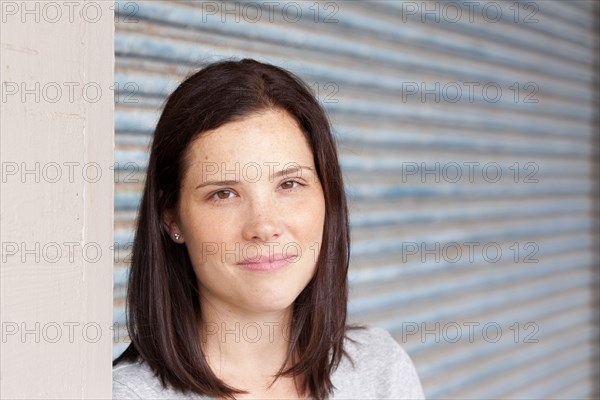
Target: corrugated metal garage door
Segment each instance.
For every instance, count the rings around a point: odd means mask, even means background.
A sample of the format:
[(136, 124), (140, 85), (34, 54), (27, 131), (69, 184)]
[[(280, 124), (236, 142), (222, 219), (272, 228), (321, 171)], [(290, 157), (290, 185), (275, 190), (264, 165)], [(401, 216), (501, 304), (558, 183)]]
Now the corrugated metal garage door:
[[(141, 190), (149, 140), (163, 100), (185, 76), (206, 63), (223, 58), (251, 57), (290, 68), (310, 83), (330, 113), (338, 139), (351, 205), (353, 236), (350, 313), (353, 320), (386, 327), (414, 358), (428, 398), (583, 398), (598, 395), (598, 305), (597, 188), (594, 184), (597, 167), (597, 119), (594, 103), (598, 85), (594, 82), (597, 12), (593, 2), (454, 1), (450, 2), (243, 2), (239, 3), (125, 2), (116, 3), (116, 137), (115, 260), (115, 322), (122, 328), (128, 251)], [(115, 346), (115, 356), (124, 348), (121, 342)]]

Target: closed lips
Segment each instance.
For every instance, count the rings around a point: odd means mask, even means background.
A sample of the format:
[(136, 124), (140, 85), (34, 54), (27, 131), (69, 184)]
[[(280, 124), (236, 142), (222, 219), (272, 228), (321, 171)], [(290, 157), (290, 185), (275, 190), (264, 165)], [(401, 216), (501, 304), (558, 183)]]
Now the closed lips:
[(258, 257), (253, 259), (251, 258), (238, 263), (239, 266), (247, 270), (253, 271), (264, 272), (271, 272), (286, 267), (296, 257), (295, 255), (291, 256), (287, 255), (285, 256), (276, 256), (272, 257), (264, 256)]

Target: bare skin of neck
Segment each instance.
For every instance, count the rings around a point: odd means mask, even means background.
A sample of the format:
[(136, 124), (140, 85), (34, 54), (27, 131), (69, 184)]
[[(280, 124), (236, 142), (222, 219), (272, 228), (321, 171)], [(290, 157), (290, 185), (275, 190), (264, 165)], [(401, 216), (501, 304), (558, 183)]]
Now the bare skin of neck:
[(203, 311), (201, 330), (202, 346), (208, 363), (216, 376), (230, 386), (249, 393), (235, 396), (239, 399), (302, 399), (306, 397), (300, 393), (301, 383), (300, 378), (282, 377), (272, 384), (275, 375), (285, 360), (288, 343), (291, 308), (285, 311), (256, 315), (243, 315), (235, 314), (227, 310), (218, 312), (210, 307), (206, 307)]

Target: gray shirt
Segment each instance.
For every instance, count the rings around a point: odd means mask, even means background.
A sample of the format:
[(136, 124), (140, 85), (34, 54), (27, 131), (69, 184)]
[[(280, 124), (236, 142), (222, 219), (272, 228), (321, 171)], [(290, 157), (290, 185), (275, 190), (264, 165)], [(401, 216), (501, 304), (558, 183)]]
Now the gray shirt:
[[(421, 384), (411, 360), (407, 354), (385, 329), (370, 326), (367, 330), (354, 330), (348, 331), (348, 336), (359, 343), (353, 343), (345, 340), (345, 348), (354, 361), (355, 367), (343, 356), (339, 366), (332, 375), (332, 382), (335, 388), (332, 399), (424, 399)], [(208, 397), (186, 394), (176, 391), (171, 388), (164, 389), (159, 380), (145, 363), (121, 363), (113, 368), (113, 399), (208, 399)]]

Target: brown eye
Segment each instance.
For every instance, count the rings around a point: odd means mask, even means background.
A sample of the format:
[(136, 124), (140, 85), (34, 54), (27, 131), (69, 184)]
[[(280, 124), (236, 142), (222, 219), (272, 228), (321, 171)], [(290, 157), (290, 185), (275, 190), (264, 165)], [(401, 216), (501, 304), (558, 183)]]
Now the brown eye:
[(233, 194), (231, 191), (227, 190), (222, 190), (217, 192), (212, 196), (214, 196), (220, 200), (225, 200), (230, 198)]
[(281, 188), (285, 190), (294, 189), (299, 183), (295, 181), (291, 180), (290, 181), (286, 181), (281, 184)]
[(226, 199), (230, 197), (231, 192), (229, 191), (223, 190), (225, 191), (221, 191), (217, 192), (217, 197), (221, 199)]

